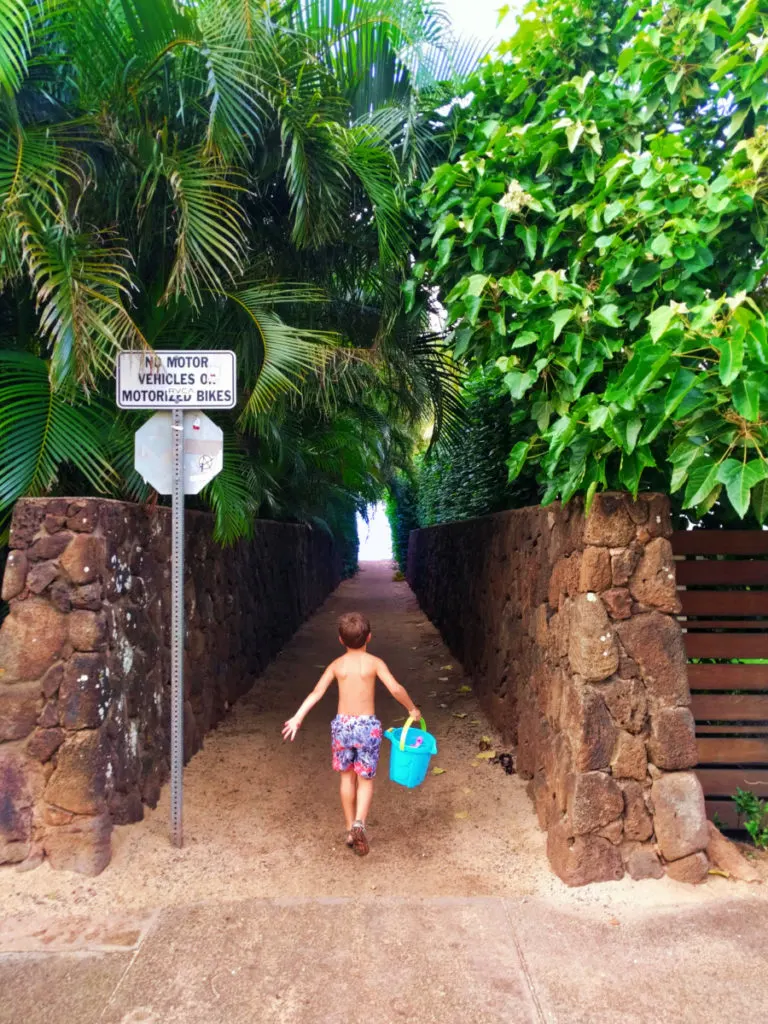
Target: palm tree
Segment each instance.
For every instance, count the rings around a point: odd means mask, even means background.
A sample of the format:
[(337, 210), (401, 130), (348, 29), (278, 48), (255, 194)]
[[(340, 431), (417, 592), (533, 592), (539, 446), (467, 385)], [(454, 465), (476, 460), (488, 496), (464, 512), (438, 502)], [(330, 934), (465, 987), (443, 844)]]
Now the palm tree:
[[(339, 437), (346, 428), (340, 413), (362, 408), (404, 425), (434, 408), (439, 420), (450, 407), (451, 366), (437, 345), (423, 338), (423, 323), (402, 313), (399, 294), (410, 249), (403, 191), (412, 162), (427, 150), (429, 93), (450, 70), (445, 20), (428, 0), (288, 0), (0, 0), (0, 444), (6, 456), (0, 472), (0, 515), (22, 494), (48, 492), (66, 473), (80, 488), (141, 496), (145, 493), (130, 464), (130, 438), (137, 419), (115, 415), (110, 380), (117, 351), (132, 347), (232, 347), (238, 352), (242, 405), (227, 423), (226, 469), (204, 495), (217, 513), (220, 537), (240, 536), (259, 510), (277, 507), (288, 515), (294, 491), (273, 447), (312, 453), (335, 413)], [(356, 446), (379, 477), (397, 446), (390, 439), (379, 452), (360, 437)], [(328, 486), (366, 490), (361, 478), (344, 479), (338, 447)], [(297, 443), (297, 406), (308, 406)], [(274, 440), (291, 422), (292, 441)]]

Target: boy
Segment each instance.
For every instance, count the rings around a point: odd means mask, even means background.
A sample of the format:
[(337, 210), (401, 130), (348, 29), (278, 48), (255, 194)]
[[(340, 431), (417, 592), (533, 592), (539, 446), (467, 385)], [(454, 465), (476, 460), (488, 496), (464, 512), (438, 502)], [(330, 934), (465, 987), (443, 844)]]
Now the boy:
[(377, 676), (397, 701), (407, 709), (410, 717), (421, 719), (421, 712), (413, 703), (406, 691), (395, 679), (384, 661), (367, 653), (367, 646), (371, 638), (370, 622), (362, 615), (354, 612), (342, 615), (338, 623), (339, 639), (346, 653), (329, 665), (313, 690), (293, 717), (284, 723), (283, 739), (293, 741), (307, 713), (320, 701), (335, 678), (338, 682), (339, 696), (338, 713), (331, 726), (333, 768), (340, 773), (340, 793), (347, 829), (346, 844), (362, 857), (369, 853), (369, 845), (365, 826), (373, 795), (373, 780), (375, 776), (382, 738), (381, 722), (375, 717), (374, 694)]

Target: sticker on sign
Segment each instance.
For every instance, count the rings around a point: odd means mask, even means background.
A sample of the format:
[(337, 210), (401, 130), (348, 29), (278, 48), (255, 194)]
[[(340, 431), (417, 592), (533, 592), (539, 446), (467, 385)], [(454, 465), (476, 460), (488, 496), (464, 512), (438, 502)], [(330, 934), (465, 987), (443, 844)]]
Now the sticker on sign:
[(118, 355), (116, 385), (118, 407), (126, 409), (166, 409), (176, 407), (187, 407), (191, 409), (214, 408), (233, 408), (236, 403), (236, 357), (232, 351), (188, 351), (138, 351), (122, 352)]

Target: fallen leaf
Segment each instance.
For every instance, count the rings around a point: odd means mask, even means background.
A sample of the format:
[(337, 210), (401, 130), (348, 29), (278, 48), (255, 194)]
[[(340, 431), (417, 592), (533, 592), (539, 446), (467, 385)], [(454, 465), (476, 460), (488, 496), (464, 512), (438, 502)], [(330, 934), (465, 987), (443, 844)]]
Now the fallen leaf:
[(455, 717), (459, 719), (463, 719), (467, 717), (467, 714), (464, 712), (453, 712), (453, 717)]
[(447, 771), (443, 768), (437, 767), (433, 767), (431, 774), (436, 775), (440, 775), (445, 773)]
[(716, 868), (711, 868), (708, 870), (708, 874), (713, 875), (718, 875), (725, 878), (729, 878), (730, 874), (726, 871)]
[(445, 665), (441, 666), (441, 670), (450, 671), (454, 668), (451, 664), (447, 664), (449, 665)]
[(478, 768), (481, 766), (479, 762), (475, 761), (474, 761), (470, 763), (473, 768)]
[(619, 926), (620, 924), (619, 920), (615, 918), (611, 918), (608, 923), (613, 926)]
[(449, 677), (438, 677), (440, 682), (449, 681), (448, 678)]
[(455, 813), (455, 818), (458, 819), (464, 819), (468, 818), (468, 812), (466, 811), (459, 811)]
[(484, 750), (475, 755), (478, 760), (488, 760), (492, 759), (496, 757), (496, 750)]
[(437, 691), (433, 691), (428, 694), (428, 697), (432, 698), (436, 698), (437, 696)]
[(473, 719), (471, 721), (470, 719), (470, 724), (474, 725), (478, 725), (482, 724), (480, 719)]
[(485, 750), (490, 749), (492, 745), (492, 741), (490, 737), (484, 735), (480, 737), (479, 744), (480, 750)]
[(445, 709), (449, 708), (448, 707), (448, 705), (444, 703), (440, 703), (439, 705), (438, 703), (438, 707)]
[(461, 686), (457, 692), (462, 694), (471, 693), (473, 689), (469, 686), (463, 685), (465, 686)]

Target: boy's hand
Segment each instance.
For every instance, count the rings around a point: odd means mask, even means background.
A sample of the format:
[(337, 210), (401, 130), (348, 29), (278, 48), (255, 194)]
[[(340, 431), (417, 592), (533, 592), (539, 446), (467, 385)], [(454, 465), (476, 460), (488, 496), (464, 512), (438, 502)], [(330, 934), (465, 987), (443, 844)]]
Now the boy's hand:
[(295, 716), (285, 722), (282, 732), (283, 740), (286, 741), (289, 739), (293, 742), (298, 731), (301, 725), (301, 720)]
[(413, 718), (416, 721), (420, 721), (423, 716), (421, 710), (415, 707), (409, 711), (409, 717)]

